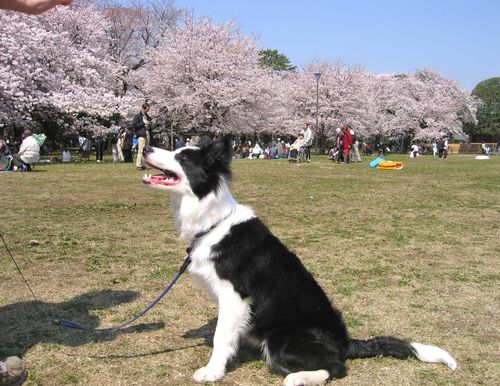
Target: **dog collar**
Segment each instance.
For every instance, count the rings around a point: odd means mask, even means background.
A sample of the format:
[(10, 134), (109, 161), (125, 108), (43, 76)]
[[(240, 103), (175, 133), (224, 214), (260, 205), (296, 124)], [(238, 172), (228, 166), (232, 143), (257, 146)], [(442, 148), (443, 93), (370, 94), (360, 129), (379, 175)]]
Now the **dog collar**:
[(190, 245), (186, 250), (187, 254), (188, 252), (188, 257), (190, 257), (192, 251), (199, 240), (201, 238), (209, 233), (219, 225), (225, 220), (232, 214), (232, 210), (231, 212), (219, 221), (212, 225), (208, 230), (197, 233), (194, 237)]

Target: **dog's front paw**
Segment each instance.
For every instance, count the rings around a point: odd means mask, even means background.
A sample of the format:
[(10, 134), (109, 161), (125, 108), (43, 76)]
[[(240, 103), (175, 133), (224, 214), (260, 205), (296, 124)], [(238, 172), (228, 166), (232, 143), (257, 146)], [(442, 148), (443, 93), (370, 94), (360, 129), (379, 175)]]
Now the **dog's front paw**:
[(199, 369), (194, 373), (193, 380), (198, 383), (211, 382), (213, 382), (219, 380), (223, 378), (225, 374), (225, 371), (212, 368), (208, 366)]

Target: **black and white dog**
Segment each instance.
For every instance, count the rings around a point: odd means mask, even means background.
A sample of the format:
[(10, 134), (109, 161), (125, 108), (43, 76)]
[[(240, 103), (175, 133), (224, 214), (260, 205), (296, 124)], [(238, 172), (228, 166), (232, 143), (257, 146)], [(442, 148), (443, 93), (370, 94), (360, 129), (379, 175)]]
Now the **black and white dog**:
[(454, 370), (458, 365), (449, 353), (435, 346), (407, 342), (393, 337), (377, 337), (367, 340), (351, 339), (340, 311), (334, 308), (323, 291), (295, 254), (288, 250), (256, 216), (251, 208), (238, 204), (230, 193), (228, 185), (231, 178), (230, 162), (232, 150), (230, 137), (218, 140), (203, 139), (198, 146), (188, 146), (172, 152), (150, 147), (145, 150), (145, 162), (152, 168), (162, 171), (160, 175), (144, 175), (143, 184), (170, 192), (175, 221), (183, 238), (195, 242), (191, 254), (192, 261), (189, 270), (192, 278), (218, 302), (219, 311), (212, 355), (207, 365), (194, 373), (194, 380), (199, 383), (216, 381), (224, 377), (227, 364), (236, 353), (241, 339), (245, 338), (259, 346), (270, 370), (285, 375), (284, 385), (319, 385), (330, 379), (345, 377), (347, 373), (346, 359), (388, 356), (404, 359), (414, 357), (427, 362), (442, 362)]

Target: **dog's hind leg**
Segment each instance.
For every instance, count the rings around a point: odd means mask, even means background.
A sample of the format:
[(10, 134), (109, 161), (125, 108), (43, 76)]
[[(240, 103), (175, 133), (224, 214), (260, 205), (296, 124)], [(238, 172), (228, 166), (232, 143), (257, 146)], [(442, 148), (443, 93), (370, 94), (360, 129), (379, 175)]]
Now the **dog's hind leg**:
[(344, 363), (346, 348), (346, 344), (336, 340), (326, 331), (319, 328), (305, 328), (296, 326), (272, 332), (266, 336), (264, 344), (264, 354), (271, 371), (287, 375), (284, 382), (284, 386), (307, 385), (320, 385), (330, 379), (343, 377), (347, 375), (347, 368)]

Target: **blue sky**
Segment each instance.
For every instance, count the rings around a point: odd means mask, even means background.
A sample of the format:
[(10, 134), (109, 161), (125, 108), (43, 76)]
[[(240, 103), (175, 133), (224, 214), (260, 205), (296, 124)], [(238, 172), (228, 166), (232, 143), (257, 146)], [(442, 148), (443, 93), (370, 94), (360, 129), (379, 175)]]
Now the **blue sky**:
[(375, 73), (392, 73), (411, 72), (418, 68), (427, 67), (437, 69), (444, 77), (456, 79), (469, 91), (482, 80), (500, 76), (500, 0), (280, 0), (175, 0), (176, 5), (193, 11), (200, 16), (209, 16), (218, 23), (233, 19), (245, 34), (257, 37), (263, 48), (276, 49), (287, 56), (295, 66), (300, 67), (317, 59), (334, 62), (339, 60), (348, 65), (358, 64)]

